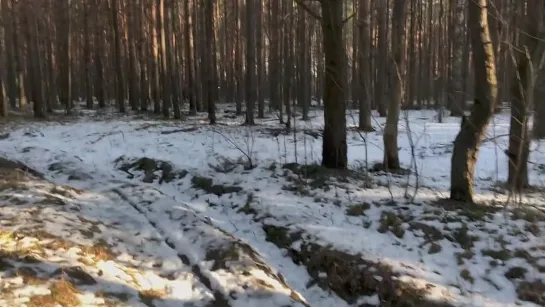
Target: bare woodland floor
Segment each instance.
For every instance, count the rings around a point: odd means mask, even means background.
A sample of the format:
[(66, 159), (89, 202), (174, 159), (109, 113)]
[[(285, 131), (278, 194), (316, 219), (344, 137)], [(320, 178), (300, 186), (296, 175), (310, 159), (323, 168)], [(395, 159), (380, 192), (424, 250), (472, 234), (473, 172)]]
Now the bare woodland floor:
[(146, 115), (119, 116), (108, 112), (81, 111), (69, 119), (60, 115), (45, 123), (21, 118), (3, 124), (0, 140), (0, 241), (0, 306), (404, 306), (545, 306), (545, 197), (541, 190), (545, 185), (545, 159), (539, 143), (532, 144), (530, 172), (533, 189), (519, 199), (509, 197), (502, 187), (507, 167), (504, 151), (509, 116), (498, 114), (482, 149), (477, 171), (478, 207), (461, 206), (440, 200), (447, 196), (449, 164), (453, 138), (459, 127), (457, 119), (447, 117), (444, 123), (437, 123), (432, 111), (413, 111), (402, 114), (399, 140), (401, 162), (408, 172), (389, 175), (372, 169), (382, 158), (381, 117), (373, 121), (377, 132), (363, 135), (355, 131), (357, 113), (347, 113), (350, 171), (334, 172), (319, 167), (323, 115), (319, 109), (311, 111), (311, 122), (295, 122), (296, 131), (284, 131), (274, 116), (261, 120), (253, 129), (239, 126), (243, 119), (233, 114), (231, 106), (220, 106), (218, 126), (207, 126), (205, 114), (182, 122), (166, 121)]

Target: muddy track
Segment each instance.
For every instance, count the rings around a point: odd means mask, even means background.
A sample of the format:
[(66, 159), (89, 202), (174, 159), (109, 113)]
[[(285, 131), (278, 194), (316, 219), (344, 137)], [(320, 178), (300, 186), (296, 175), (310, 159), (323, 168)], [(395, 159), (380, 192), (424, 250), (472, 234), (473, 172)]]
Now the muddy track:
[(208, 306), (221, 307), (229, 307), (230, 305), (227, 298), (223, 294), (217, 290), (213, 289), (211, 280), (206, 276), (202, 273), (200, 267), (196, 264), (191, 264), (189, 257), (183, 254), (177, 252), (177, 250), (173, 243), (169, 240), (165, 233), (158, 227), (155, 222), (149, 219), (145, 211), (141, 208), (135, 203), (130, 200), (129, 197), (118, 188), (109, 190), (119, 196), (123, 200), (125, 201), (144, 217), (145, 217), (149, 224), (162, 236), (164, 243), (168, 245), (170, 248), (176, 252), (180, 260), (186, 265), (192, 267), (192, 272), (200, 281), (204, 285), (212, 292), (214, 296), (214, 300), (208, 304)]

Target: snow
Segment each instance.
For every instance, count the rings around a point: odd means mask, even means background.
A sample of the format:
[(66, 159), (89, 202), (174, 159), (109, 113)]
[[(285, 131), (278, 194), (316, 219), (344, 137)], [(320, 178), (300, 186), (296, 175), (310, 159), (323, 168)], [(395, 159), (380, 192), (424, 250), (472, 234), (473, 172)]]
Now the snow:
[[(309, 286), (310, 276), (306, 268), (290, 259), (286, 251), (267, 241), (263, 225), (275, 225), (302, 232), (303, 238), (290, 246), (297, 251), (307, 241), (352, 254), (360, 254), (367, 260), (389, 265), (405, 281), (427, 289), (429, 298), (446, 301), (457, 306), (535, 306), (517, 298), (516, 285), (521, 280), (510, 280), (504, 275), (512, 267), (526, 268), (524, 279), (545, 281), (545, 272), (535, 268), (545, 266), (545, 237), (526, 231), (530, 222), (513, 218), (506, 209), (493, 212), (483, 219), (474, 219), (431, 204), (435, 199), (448, 196), (452, 143), (460, 125), (457, 118), (445, 117), (444, 123), (436, 123), (432, 111), (402, 112), (399, 141), (401, 164), (413, 170), (410, 141), (406, 134), (411, 130), (419, 176), (419, 189), (415, 191), (415, 177), (369, 174), (371, 182), (367, 187), (357, 180), (329, 183), (329, 189), (308, 189), (298, 194), (284, 188), (295, 184), (285, 177), (292, 173), (282, 168), (283, 164), (294, 162), (309, 164), (319, 162), (321, 155), (321, 139), (303, 132), (323, 128), (323, 114), (316, 109), (309, 122), (295, 121), (296, 132), (272, 136), (270, 130), (279, 128), (275, 119), (266, 119), (254, 128), (239, 127), (240, 118), (219, 120), (225, 125), (210, 127), (195, 119), (180, 123), (165, 121), (125, 118), (102, 121), (86, 119), (68, 123), (36, 123), (10, 131), (10, 137), (0, 141), (0, 156), (21, 161), (44, 174), (50, 182), (29, 182), (25, 191), (3, 191), (0, 196), (23, 199), (29, 204), (17, 206), (0, 206), (2, 220), (11, 220), (7, 225), (0, 224), (0, 230), (15, 232), (34, 227), (77, 244), (90, 246), (102, 238), (116, 252), (114, 259), (82, 261), (79, 248), (48, 250), (44, 260), (45, 271), (61, 266), (82, 266), (97, 280), (98, 286), (86, 286), (86, 292), (80, 295), (82, 302), (97, 300), (96, 294), (107, 285), (131, 294), (130, 306), (139, 306), (138, 291), (159, 290), (162, 296), (154, 300), (155, 306), (180, 306), (179, 302), (191, 302), (198, 307), (221, 296), (232, 306), (350, 306), (341, 297), (316, 285)], [(503, 151), (507, 146), (509, 115), (500, 113), (494, 118), (480, 152), (476, 172), (477, 200), (500, 203), (512, 208), (533, 206), (543, 210), (545, 201), (540, 193), (527, 194), (519, 203), (508, 202), (510, 196), (498, 190), (495, 184), (506, 180), (507, 159)], [(374, 120), (376, 132), (361, 134), (350, 129), (357, 125), (357, 113), (348, 111), (348, 162), (353, 170), (382, 161), (382, 117)], [(143, 157), (168, 162), (175, 171), (186, 171), (187, 175), (169, 182), (144, 182), (145, 173), (130, 169), (133, 178), (118, 168)], [(544, 187), (545, 173), (540, 167), (545, 164), (542, 144), (532, 143), (530, 182)], [(212, 178), (213, 183), (240, 187), (241, 191), (218, 196), (197, 189), (191, 181), (195, 176)], [(404, 236), (394, 235), (394, 226), (382, 232), (377, 231), (385, 211), (410, 218), (398, 222)], [(240, 244), (251, 247), (220, 265), (210, 255), (211, 251), (225, 251)], [(229, 173), (217, 172), (218, 166), (226, 160), (245, 161), (249, 155), (256, 169), (246, 170), (240, 165)], [(466, 250), (450, 234), (465, 232), (466, 236), (475, 236), (469, 260), (459, 256)], [(48, 288), (19, 285), (17, 296), (28, 297)], [(370, 203), (363, 216), (347, 216), (346, 211), (352, 205)], [(509, 259), (497, 260), (482, 251), (502, 249), (511, 253)], [(427, 232), (414, 227), (417, 223), (439, 230), (441, 237), (430, 241)], [(66, 203), (62, 208), (38, 205), (47, 196)], [(379, 305), (379, 295), (362, 296), (358, 300), (359, 304)], [(0, 286), (20, 283), (17, 277), (4, 278), (0, 272)], [(21, 240), (16, 244), (43, 244), (43, 239)], [(537, 220), (530, 225), (545, 232), (545, 221)], [(527, 251), (528, 257), (513, 257), (515, 251)], [(471, 274), (472, 282), (461, 277), (464, 269)], [(432, 243), (440, 245), (440, 251), (429, 252)], [(241, 210), (246, 204), (254, 210), (250, 215)], [(32, 216), (36, 206), (40, 207), (40, 219)], [(411, 204), (404, 195), (417, 195)], [(14, 306), (0, 298), (0, 305)], [(94, 235), (90, 238), (84, 234), (91, 229)], [(387, 205), (392, 198), (397, 205)], [(190, 131), (173, 131), (195, 127)]]

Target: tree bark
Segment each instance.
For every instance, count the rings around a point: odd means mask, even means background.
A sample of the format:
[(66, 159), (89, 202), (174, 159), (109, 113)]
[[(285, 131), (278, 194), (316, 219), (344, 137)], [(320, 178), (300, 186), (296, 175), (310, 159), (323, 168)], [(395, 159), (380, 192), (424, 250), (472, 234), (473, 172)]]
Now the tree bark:
[[(7, 71), (5, 68), (8, 62), (5, 51), (6, 46), (5, 41), (6, 34), (5, 27), (6, 20), (3, 18), (3, 23), (0, 23), (0, 117), (7, 117), (8, 113), (8, 99), (6, 87)], [(6, 3), (7, 0), (0, 0), (0, 15), (4, 18), (5, 14), (4, 10), (7, 8)]]
[(256, 0), (246, 0), (246, 72), (246, 93), (245, 97), (246, 109), (246, 114), (245, 125), (255, 125), (254, 114), (256, 95), (255, 89), (256, 85), (255, 74), (256, 68), (256, 60), (255, 53), (256, 55), (255, 37), (255, 10), (254, 8)]
[(475, 96), (470, 116), (463, 124), (455, 140), (451, 164), (451, 193), (450, 198), (453, 200), (473, 203), (474, 172), (478, 156), (480, 145), (485, 134), (494, 110), (497, 99), (498, 90), (496, 76), (495, 58), (488, 25), (487, 6), (487, 0), (469, 1), (468, 8), (468, 14), (473, 52), (473, 61), (475, 76), (474, 90)]
[(120, 31), (119, 26), (119, 0), (112, 0), (112, 16), (113, 24), (114, 44), (116, 80), (116, 99), (117, 103), (118, 111), (124, 113), (125, 111), (125, 90), (123, 74), (122, 55), (121, 47), (122, 48)]
[(511, 84), (511, 113), (508, 155), (509, 160), (508, 169), (508, 185), (512, 191), (520, 192), (529, 185), (528, 172), (529, 142), (528, 123), (530, 111), (533, 104), (536, 79), (543, 62), (545, 43), (538, 37), (541, 37), (539, 28), (540, 20), (543, 21), (543, 12), (545, 12), (545, 5), (534, 2), (528, 4), (528, 12), (526, 18), (525, 34), (520, 37), (521, 45), (511, 49), (516, 62), (516, 73)]
[(206, 82), (206, 88), (208, 92), (207, 99), (208, 118), (211, 125), (216, 124), (216, 111), (214, 90), (217, 90), (217, 85), (215, 81), (215, 70), (213, 58), (216, 55), (213, 53), (214, 39), (214, 29), (213, 31), (214, 21), (213, 15), (214, 9), (214, 0), (205, 0), (205, 25), (206, 47), (206, 63), (203, 65), (206, 65), (206, 76), (205, 74)]
[(393, 60), (391, 64), (392, 86), (392, 95), (388, 107), (388, 113), (385, 126), (383, 138), (384, 144), (384, 158), (383, 165), (385, 170), (395, 170), (400, 168), (397, 137), (398, 137), (398, 124), (401, 106), (404, 95), (404, 80), (405, 58), (405, 28), (407, 0), (398, 0), (394, 2), (393, 10), (392, 37), (392, 53)]
[(359, 70), (358, 87), (357, 93), (359, 102), (359, 129), (366, 132), (374, 131), (371, 121), (371, 109), (370, 100), (371, 98), (369, 88), (370, 84), (369, 75), (370, 70), (369, 67), (371, 63), (369, 54), (371, 45), (370, 40), (370, 22), (369, 1), (365, 0), (359, 0), (358, 17), (359, 34), (358, 63)]
[(341, 0), (321, 0), (322, 16), (321, 23), (323, 35), (323, 47), (325, 58), (324, 87), (324, 116), (325, 120), (324, 125), (323, 140), (322, 165), (328, 168), (347, 169), (346, 116), (345, 118), (346, 108), (345, 93), (347, 88), (346, 71), (346, 53), (343, 41), (343, 4)]

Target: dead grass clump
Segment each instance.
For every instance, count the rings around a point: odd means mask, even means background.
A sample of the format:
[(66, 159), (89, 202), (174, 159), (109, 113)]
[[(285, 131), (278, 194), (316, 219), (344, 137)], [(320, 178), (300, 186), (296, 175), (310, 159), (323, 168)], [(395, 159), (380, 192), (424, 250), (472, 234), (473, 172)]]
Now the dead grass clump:
[(424, 234), (424, 238), (429, 242), (437, 241), (443, 239), (444, 237), (443, 233), (437, 228), (433, 226), (420, 222), (418, 222), (414, 221), (409, 223), (410, 228), (413, 232), (417, 230), (421, 230)]
[(542, 211), (531, 207), (525, 206), (523, 207), (518, 207), (514, 209), (513, 208), (512, 215), (513, 219), (518, 220), (524, 220), (530, 222), (530, 223), (545, 222), (545, 212)]
[(481, 252), (484, 256), (488, 256), (492, 258), (497, 260), (506, 261), (512, 258), (513, 257), (510, 251), (506, 249), (494, 250), (490, 249), (486, 249), (481, 251)]
[(402, 225), (404, 221), (393, 212), (384, 211), (382, 214), (378, 231), (381, 233), (385, 233), (388, 231), (392, 232), (395, 236), (399, 238), (403, 238), (405, 231)]
[[(180, 171), (174, 171), (173, 166), (169, 163), (165, 161), (157, 160), (150, 158), (144, 157), (132, 162), (124, 163), (119, 166), (118, 169), (127, 173), (130, 179), (134, 178), (134, 174), (131, 173), (131, 170), (139, 171), (144, 173), (143, 182), (149, 183), (153, 183), (157, 178), (159, 184), (164, 182), (169, 183), (174, 180), (184, 178), (188, 172), (184, 170)], [(114, 162), (119, 163), (126, 159), (124, 157), (120, 157)]]
[(365, 212), (371, 208), (371, 204), (370, 204), (366, 202), (364, 203), (358, 204), (350, 206), (346, 211), (345, 214), (349, 216), (361, 216), (365, 215)]
[(287, 249), (289, 251), (291, 248), (292, 243), (299, 240), (301, 237), (301, 232), (292, 232), (286, 227), (271, 225), (263, 225), (263, 229), (266, 235), (266, 240), (274, 244), (278, 247)]
[(16, 276), (21, 277), (26, 285), (39, 285), (47, 283), (47, 278), (40, 276), (36, 270), (30, 267), (23, 266), (18, 268), (15, 272)]
[(239, 251), (240, 247), (236, 243), (224, 248), (211, 249), (206, 252), (205, 261), (214, 261), (212, 268), (212, 272), (220, 269), (227, 269), (227, 263), (237, 261), (240, 259)]
[(156, 290), (152, 289), (148, 289), (150, 290), (143, 290), (139, 292), (139, 297), (142, 302), (146, 305), (150, 307), (154, 307), (153, 301), (156, 299), (160, 299), (166, 295), (167, 294), (163, 291)]
[(60, 268), (51, 274), (52, 277), (60, 277), (64, 280), (67, 280), (76, 285), (94, 285), (97, 283), (95, 279), (81, 267), (77, 266), (72, 267)]
[(469, 282), (473, 284), (474, 280), (474, 279), (471, 274), (469, 270), (465, 269), (460, 272), (460, 277)]
[[(106, 302), (112, 304), (112, 306), (117, 306), (119, 305), (114, 303), (117, 302), (127, 302), (130, 298), (130, 294), (125, 292), (120, 292), (102, 291), (104, 292), (100, 292), (96, 293), (96, 296), (105, 299)], [(116, 302), (111, 302), (114, 301)]]
[(535, 280), (533, 281), (524, 281), (519, 283), (517, 289), (517, 293), (520, 300), (532, 302), (536, 304), (541, 306), (545, 305), (545, 283), (540, 280)]
[(30, 179), (23, 171), (16, 169), (17, 170), (9, 169), (5, 169), (0, 167), (0, 191), (19, 190), (28, 190), (24, 183)]
[(351, 180), (362, 180), (366, 177), (361, 173), (350, 170), (339, 170), (329, 169), (317, 164), (311, 164), (305, 165), (294, 163), (288, 163), (283, 166), (284, 171), (284, 175), (289, 180), (299, 182), (297, 181), (302, 181), (309, 187), (313, 189), (321, 189), (325, 191), (329, 190), (331, 185), (336, 181), (338, 183), (347, 183)]
[(362, 296), (369, 296), (378, 294), (382, 306), (445, 306), (444, 303), (438, 304), (425, 299), (429, 291), (424, 288), (419, 288), (412, 284), (400, 281), (389, 266), (383, 264), (365, 260), (359, 255), (352, 255), (326, 247), (313, 244), (304, 244), (294, 261), (305, 265), (314, 282), (324, 289), (330, 289), (350, 304), (354, 303)]
[(88, 255), (93, 256), (95, 261), (99, 261), (101, 260), (106, 261), (115, 259), (117, 255), (112, 251), (111, 252), (111, 247), (108, 243), (101, 239), (91, 246), (82, 246), (81, 249), (84, 255)]
[(421, 306), (426, 307), (447, 306), (443, 303), (435, 303), (424, 298), (429, 291), (417, 287), (409, 283), (401, 282), (393, 272), (389, 266), (365, 260), (360, 255), (352, 255), (314, 244), (302, 244), (300, 251), (291, 248), (291, 244), (303, 238), (301, 232), (292, 232), (286, 227), (267, 225), (263, 226), (268, 241), (281, 248), (288, 249), (288, 254), (296, 264), (304, 265), (312, 279), (309, 283), (318, 285), (322, 288), (333, 291), (350, 304), (355, 303), (361, 296), (378, 294), (381, 301), (381, 306)]
[(468, 250), (472, 248), (473, 248), (475, 242), (479, 240), (479, 237), (470, 234), (467, 225), (463, 224), (462, 227), (457, 229), (452, 232), (452, 234), (447, 236), (446, 238), (452, 242), (457, 242), (463, 249)]
[(65, 307), (79, 306), (81, 303), (78, 297), (78, 295), (80, 292), (76, 287), (69, 282), (65, 280), (60, 280), (53, 283), (50, 288), (51, 293), (47, 295), (39, 295), (31, 297), (29, 302), (27, 304), (28, 307), (54, 307), (58, 305)]
[(448, 199), (440, 199), (436, 201), (429, 204), (436, 206), (448, 211), (454, 212), (461, 217), (465, 217), (473, 221), (478, 221), (483, 220), (490, 216), (490, 215), (502, 210), (503, 207), (494, 204), (478, 203), (466, 203), (455, 201)]
[(216, 184), (213, 184), (213, 179), (208, 177), (194, 176), (191, 180), (192, 187), (195, 189), (199, 189), (209, 194), (214, 194), (220, 197), (225, 194), (238, 193), (243, 190), (240, 186), (232, 186)]

